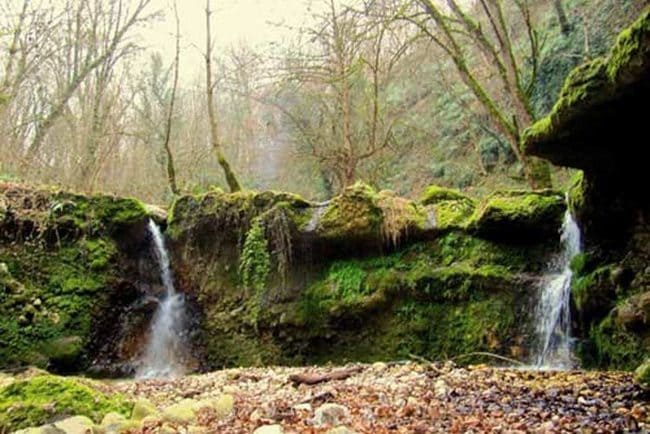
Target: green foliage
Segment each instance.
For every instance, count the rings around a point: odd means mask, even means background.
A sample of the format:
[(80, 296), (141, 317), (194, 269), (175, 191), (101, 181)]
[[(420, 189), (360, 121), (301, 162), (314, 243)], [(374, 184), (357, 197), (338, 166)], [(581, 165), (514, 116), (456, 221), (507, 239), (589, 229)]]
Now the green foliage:
[(268, 242), (264, 233), (264, 228), (260, 219), (253, 220), (253, 222), (246, 236), (240, 258), (240, 273), (242, 277), (242, 281), (245, 287), (253, 289), (257, 293), (264, 291), (270, 268), (270, 255), (268, 251)]
[(348, 300), (353, 299), (360, 295), (364, 295), (367, 291), (364, 282), (366, 274), (356, 261), (338, 262), (333, 263), (329, 270), (327, 279), (334, 285), (337, 296), (344, 300)]
[(610, 314), (596, 326), (592, 327), (589, 333), (589, 339), (581, 344), (578, 349), (578, 353), (586, 367), (598, 367), (602, 369), (633, 370), (643, 362), (647, 354), (642, 341), (640, 337), (630, 333), (618, 326)]
[(84, 415), (98, 423), (107, 412), (118, 412), (128, 417), (130, 413), (132, 404), (119, 394), (107, 395), (99, 391), (91, 382), (48, 375), (39, 375), (28, 379), (16, 381), (0, 389), (0, 431), (12, 431), (31, 426), (39, 426), (57, 418), (74, 415)]

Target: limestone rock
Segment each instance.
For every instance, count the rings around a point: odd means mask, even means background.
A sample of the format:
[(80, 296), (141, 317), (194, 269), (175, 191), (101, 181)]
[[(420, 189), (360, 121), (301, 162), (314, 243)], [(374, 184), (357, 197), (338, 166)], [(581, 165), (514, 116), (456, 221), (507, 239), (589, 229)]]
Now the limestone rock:
[(284, 431), (281, 425), (277, 424), (273, 424), (275, 425), (267, 425), (261, 426), (254, 431), (253, 434), (284, 434)]
[(39, 427), (32, 427), (23, 429), (15, 431), (14, 430), (14, 434), (43, 434), (43, 430)]
[(173, 422), (184, 424), (192, 423), (196, 418), (197, 402), (189, 399), (185, 399), (178, 403), (165, 408), (162, 411), (162, 415), (163, 419)]
[(330, 425), (335, 426), (343, 423), (349, 417), (349, 410), (344, 406), (333, 403), (326, 403), (316, 409), (313, 421), (315, 426)]
[(102, 420), (100, 426), (107, 434), (112, 433), (117, 433), (121, 431), (129, 422), (124, 416), (118, 413), (114, 412), (110, 412), (105, 415)]
[(132, 419), (139, 421), (149, 416), (153, 416), (158, 414), (159, 412), (155, 405), (151, 401), (147, 399), (138, 399), (135, 403), (132, 412)]
[(62, 420), (55, 423), (54, 426), (59, 430), (67, 434), (91, 434), (93, 431), (94, 424), (92, 420), (85, 416), (74, 416)]
[(326, 434), (357, 434), (357, 432), (350, 429), (344, 426), (340, 426), (331, 429), (326, 432)]
[(234, 407), (234, 403), (235, 401), (233, 396), (229, 394), (224, 394), (211, 404), (213, 408), (218, 416), (218, 417), (222, 418), (226, 417), (233, 411)]

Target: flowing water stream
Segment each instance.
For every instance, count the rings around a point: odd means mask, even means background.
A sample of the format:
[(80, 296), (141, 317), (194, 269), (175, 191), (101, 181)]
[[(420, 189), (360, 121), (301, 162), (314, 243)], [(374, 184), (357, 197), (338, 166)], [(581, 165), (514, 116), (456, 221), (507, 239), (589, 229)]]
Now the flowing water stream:
[(170, 267), (170, 261), (165, 245), (163, 236), (157, 224), (150, 219), (148, 229), (152, 238), (155, 257), (159, 266), (160, 276), (165, 292), (158, 301), (158, 305), (152, 321), (149, 338), (142, 358), (135, 377), (142, 378), (171, 377), (181, 376), (184, 372), (183, 357), (186, 349), (184, 343), (185, 319), (185, 301), (183, 295), (176, 292)]
[(569, 369), (575, 366), (572, 354), (570, 303), (572, 272), (570, 266), (571, 260), (580, 253), (581, 245), (581, 236), (579, 228), (568, 209), (562, 227), (561, 237), (562, 251), (555, 259), (551, 267), (555, 271), (546, 276), (541, 289), (539, 301), (536, 310), (536, 324), (537, 346), (534, 352), (534, 363), (536, 368), (543, 369)]

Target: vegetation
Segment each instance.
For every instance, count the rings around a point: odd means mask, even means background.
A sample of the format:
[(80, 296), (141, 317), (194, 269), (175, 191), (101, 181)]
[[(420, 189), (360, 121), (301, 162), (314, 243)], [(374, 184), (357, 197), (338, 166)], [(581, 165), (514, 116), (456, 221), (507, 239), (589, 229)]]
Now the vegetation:
[[(603, 55), (621, 28), (627, 25), (643, 6), (640, 0), (532, 0), (510, 3), (492, 0), (477, 3), (449, 2), (455, 7), (440, 9), (437, 2), (381, 0), (364, 9), (362, 2), (317, 0), (307, 15), (304, 24), (284, 38), (285, 44), (260, 49), (244, 43), (228, 48), (211, 40), (191, 41), (185, 9), (176, 11), (173, 5), (158, 12), (151, 1), (82, 0), (69, 9), (60, 4), (42, 11), (37, 3), (21, 0), (3, 4), (0, 16), (0, 52), (5, 60), (0, 69), (0, 178), (55, 184), (74, 190), (111, 192), (163, 204), (176, 194), (203, 193), (217, 186), (230, 190), (248, 188), (296, 191), (310, 198), (327, 199), (358, 180), (365, 180), (378, 190), (389, 189), (401, 196), (413, 196), (433, 182), (442, 186), (474, 190), (479, 197), (496, 188), (524, 188), (524, 173), (548, 181), (548, 172), (524, 158), (517, 145), (521, 131), (551, 107), (567, 73), (579, 62)], [(167, 43), (176, 49), (159, 54), (149, 48), (146, 27), (155, 19), (164, 19), (172, 30)], [(209, 1), (198, 8), (208, 28), (220, 19)], [(205, 47), (201, 74), (196, 74), (191, 46)], [(568, 176), (565, 169), (549, 171), (560, 186)], [(89, 34), (88, 38), (70, 38), (75, 34)], [(624, 49), (613, 63), (626, 57)], [(216, 29), (217, 39), (228, 36)], [(621, 38), (634, 38), (633, 31)]]
[(43, 425), (48, 422), (62, 417), (74, 415), (84, 415), (99, 423), (103, 416), (110, 412), (116, 412), (129, 417), (132, 405), (124, 396), (116, 394), (106, 394), (101, 391), (101, 386), (88, 380), (69, 379), (50, 375), (37, 375), (30, 378), (15, 381), (5, 386), (0, 389), (0, 430), (9, 432), (27, 427)]
[(87, 349), (93, 334), (95, 316), (106, 309), (111, 287), (119, 276), (115, 266), (120, 260), (119, 244), (133, 242), (125, 237), (132, 227), (143, 226), (147, 213), (142, 205), (135, 200), (96, 195), (88, 197), (53, 191), (34, 190), (8, 186), (4, 192), (10, 214), (0, 221), (0, 343), (0, 357), (3, 367), (30, 364), (64, 371), (75, 370), (87, 363)]

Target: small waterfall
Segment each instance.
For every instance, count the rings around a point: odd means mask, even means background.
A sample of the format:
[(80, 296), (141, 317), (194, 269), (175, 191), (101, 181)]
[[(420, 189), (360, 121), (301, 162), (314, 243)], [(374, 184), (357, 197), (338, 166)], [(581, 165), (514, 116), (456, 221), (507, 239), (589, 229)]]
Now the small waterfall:
[(326, 212), (329, 201), (317, 204), (314, 209), (310, 220), (306, 226), (305, 229), (306, 232), (314, 232), (317, 228), (321, 218)]
[(562, 251), (555, 259), (552, 268), (556, 271), (547, 275), (540, 292), (540, 298), (536, 310), (536, 323), (537, 345), (534, 362), (536, 367), (540, 369), (569, 369), (573, 367), (572, 352), (570, 304), (572, 272), (570, 268), (571, 261), (581, 250), (581, 237), (579, 227), (567, 208), (562, 228), (561, 237)]
[(184, 371), (182, 360), (185, 349), (183, 336), (185, 327), (185, 304), (183, 295), (176, 292), (173, 281), (168, 253), (165, 247), (163, 235), (156, 223), (150, 220), (148, 225), (148, 229), (152, 236), (154, 251), (160, 271), (160, 277), (165, 289), (164, 295), (158, 302), (158, 306), (151, 324), (150, 335), (139, 367), (136, 373), (136, 377), (141, 378), (171, 377), (182, 375)]

